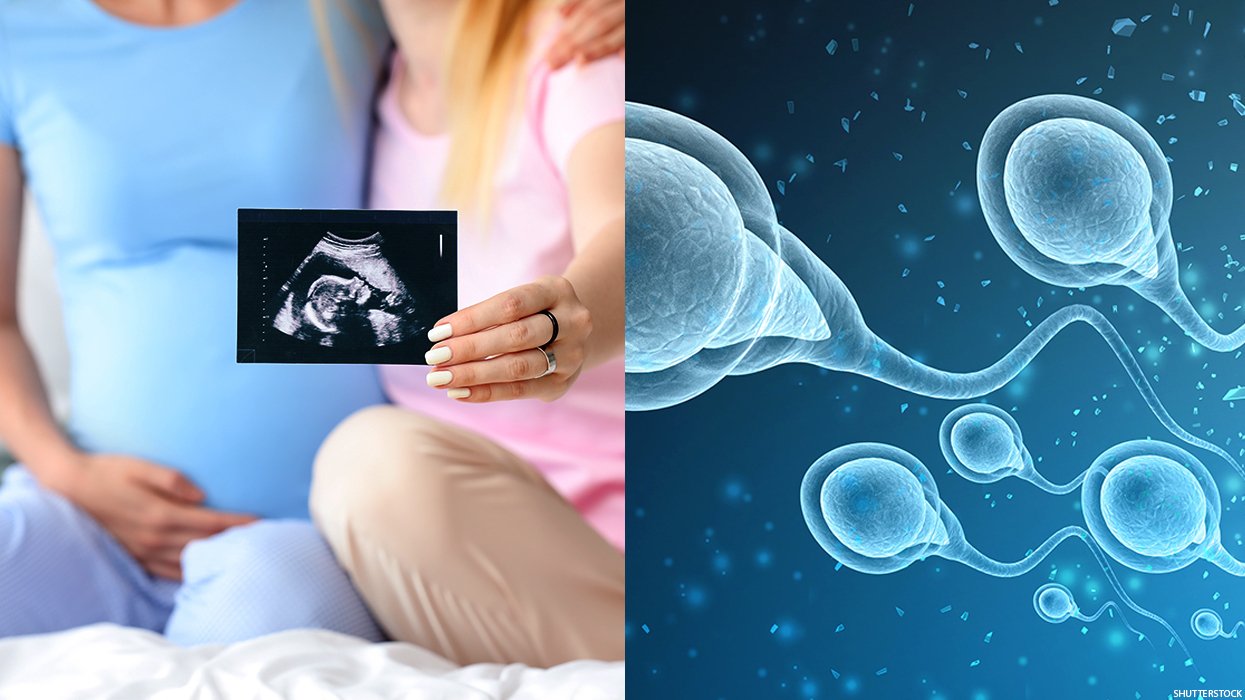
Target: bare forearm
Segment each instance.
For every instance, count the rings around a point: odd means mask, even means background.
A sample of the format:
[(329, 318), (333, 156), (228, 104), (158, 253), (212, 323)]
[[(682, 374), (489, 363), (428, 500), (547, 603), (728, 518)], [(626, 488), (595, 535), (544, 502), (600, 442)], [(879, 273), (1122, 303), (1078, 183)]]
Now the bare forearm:
[(592, 334), (588, 337), (585, 368), (592, 368), (616, 357), (623, 351), (625, 328), (625, 223), (621, 217), (606, 224), (599, 233), (593, 236), (568, 267), (564, 276), (570, 281), (582, 303), (590, 310), (592, 321)]
[(61, 485), (77, 453), (73, 446), (56, 425), (35, 361), (15, 322), (0, 323), (0, 437), (11, 452), (41, 481), (53, 487)]

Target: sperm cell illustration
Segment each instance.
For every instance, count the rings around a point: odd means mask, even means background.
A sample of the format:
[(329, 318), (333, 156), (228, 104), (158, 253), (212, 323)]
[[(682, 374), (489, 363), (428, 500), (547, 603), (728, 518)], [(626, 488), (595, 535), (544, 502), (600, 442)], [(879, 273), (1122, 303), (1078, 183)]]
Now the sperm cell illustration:
[(893, 348), (869, 329), (850, 291), (827, 265), (778, 222), (772, 200), (754, 167), (728, 140), (693, 120), (655, 107), (628, 103), (626, 119), (626, 178), (628, 215), (626, 225), (626, 408), (633, 411), (659, 409), (684, 402), (706, 391), (726, 376), (753, 373), (784, 363), (801, 362), (865, 376), (920, 395), (954, 400), (986, 395), (1012, 380), (1060, 330), (1076, 322), (1086, 322), (1102, 336), (1153, 413), (1173, 435), (1190, 444), (1213, 452), (1245, 474), (1226, 451), (1182, 428), (1165, 409), (1124, 340), (1100, 312), (1083, 304), (1062, 308), (1037, 325), (1019, 344), (992, 365), (976, 372), (954, 373), (929, 367)]
[(1210, 640), (1222, 638), (1236, 638), (1239, 630), (1245, 626), (1245, 621), (1238, 621), (1233, 627), (1231, 631), (1226, 631), (1221, 616), (1216, 612), (1207, 608), (1203, 608), (1194, 612), (1191, 617), (1190, 624), (1196, 636), (1204, 640)]
[(1199, 315), (1178, 283), (1178, 265), (1169, 219), (1174, 196), (1170, 167), (1159, 145), (1136, 121), (1117, 109), (1092, 99), (1067, 95), (1044, 95), (1019, 101), (1002, 111), (988, 127), (979, 150), (977, 169), (978, 194), (987, 223), (999, 245), (1025, 271), (1044, 282), (1069, 288), (1086, 288), (1102, 284), (1125, 285), (1164, 311), (1192, 339), (1213, 351), (1231, 351), (1245, 345), (1245, 324), (1226, 335), (1215, 330)]
[(1234, 558), (1223, 548), (1220, 528), (1221, 498), (1216, 484), (1203, 464), (1190, 453), (1172, 444), (1150, 440), (1135, 440), (1111, 447), (1095, 459), (1086, 473), (1081, 494), (1082, 510), (1089, 530), (1108, 555), (1124, 565), (1141, 572), (1162, 573), (1181, 569), (1199, 560), (1205, 560), (1236, 576), (1245, 576), (1245, 563)]
[(1065, 494), (1077, 490), (1084, 478), (1083, 473), (1065, 484), (1054, 484), (1037, 472), (1030, 453), (1025, 445), (1020, 427), (1014, 418), (1004, 410), (992, 405), (977, 403), (957, 407), (944, 418), (940, 428), (940, 444), (944, 457), (953, 470), (966, 479), (976, 483), (992, 483), (1008, 477), (1021, 478), (1052, 494)]
[(1074, 525), (1058, 530), (1023, 558), (1014, 562), (1002, 562), (986, 556), (969, 543), (957, 518), (940, 497), (933, 476), (920, 460), (898, 447), (880, 443), (855, 443), (831, 450), (811, 465), (801, 484), (801, 505), (804, 519), (815, 540), (833, 558), (855, 571), (872, 574), (886, 574), (904, 569), (913, 562), (934, 556), (958, 562), (995, 577), (1016, 577), (1035, 569), (1061, 542), (1075, 537), (1087, 545), (1119, 599), (1133, 612), (1162, 624), (1179, 643), (1179, 637), (1163, 619), (1136, 604), (1126, 593), (1090, 533)]
[[(1035, 592), (1033, 598), (1033, 606), (1040, 619), (1052, 624), (1060, 624), (1070, 619), (1074, 619), (1090, 624), (1109, 611), (1118, 614), (1124, 625), (1139, 638), (1146, 638), (1145, 634), (1133, 627), (1118, 604), (1113, 601), (1107, 601), (1093, 614), (1085, 614), (1080, 610), (1071, 591), (1064, 585), (1054, 582), (1049, 582), (1040, 586)], [(1174, 638), (1178, 639), (1174, 630), (1162, 619), (1154, 615), (1153, 619), (1163, 625)]]

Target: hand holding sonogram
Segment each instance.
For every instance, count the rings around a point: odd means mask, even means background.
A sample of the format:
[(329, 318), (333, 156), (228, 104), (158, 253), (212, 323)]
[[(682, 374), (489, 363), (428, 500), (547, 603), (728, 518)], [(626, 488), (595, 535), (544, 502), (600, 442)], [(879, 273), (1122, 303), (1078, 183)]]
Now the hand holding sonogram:
[(290, 336), (328, 347), (378, 347), (401, 342), (423, 330), (417, 322), (411, 297), (388, 259), (381, 252), (382, 235), (376, 233), (361, 239), (349, 239), (327, 232), (280, 290), (281, 307), (273, 319), (273, 327)]

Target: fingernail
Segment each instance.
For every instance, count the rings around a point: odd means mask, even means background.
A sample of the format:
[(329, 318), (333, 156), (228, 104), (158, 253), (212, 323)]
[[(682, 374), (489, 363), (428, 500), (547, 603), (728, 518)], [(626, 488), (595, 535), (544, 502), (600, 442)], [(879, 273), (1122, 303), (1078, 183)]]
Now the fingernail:
[(429, 351), (425, 355), (425, 359), (428, 365), (436, 365), (444, 363), (451, 359), (452, 351), (448, 345), (443, 347), (435, 348)]
[(442, 324), (433, 327), (428, 333), (428, 337), (431, 342), (439, 342), (452, 336), (452, 328), (450, 324)]
[(442, 370), (430, 372), (427, 376), (427, 384), (432, 387), (436, 387), (445, 385), (451, 382), (453, 378), (452, 373), (449, 371)]
[(470, 396), (471, 392), (470, 388), (454, 388), (447, 391), (447, 396), (452, 399), (462, 399)]

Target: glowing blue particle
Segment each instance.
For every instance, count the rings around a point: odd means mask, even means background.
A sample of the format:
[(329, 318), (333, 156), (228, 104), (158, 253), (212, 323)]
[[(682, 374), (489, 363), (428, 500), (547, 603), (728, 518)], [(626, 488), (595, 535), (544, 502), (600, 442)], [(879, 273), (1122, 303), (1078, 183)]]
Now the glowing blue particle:
[[(1245, 386), (1238, 386), (1229, 390), (1222, 398), (1223, 401), (1232, 401), (1245, 399)], [(1232, 169), (1235, 173), (1235, 168)]]
[(1112, 31), (1116, 36), (1131, 37), (1138, 25), (1130, 18), (1121, 18), (1114, 21), (1112, 25)]
[(1188, 93), (1191, 100), (1198, 102), (1205, 102), (1206, 94), (1204, 90), (1198, 90), (1194, 89)]
[(826, 44), (825, 49), (828, 54), (832, 56), (835, 54), (838, 48), (838, 43), (836, 39), (832, 39)]

